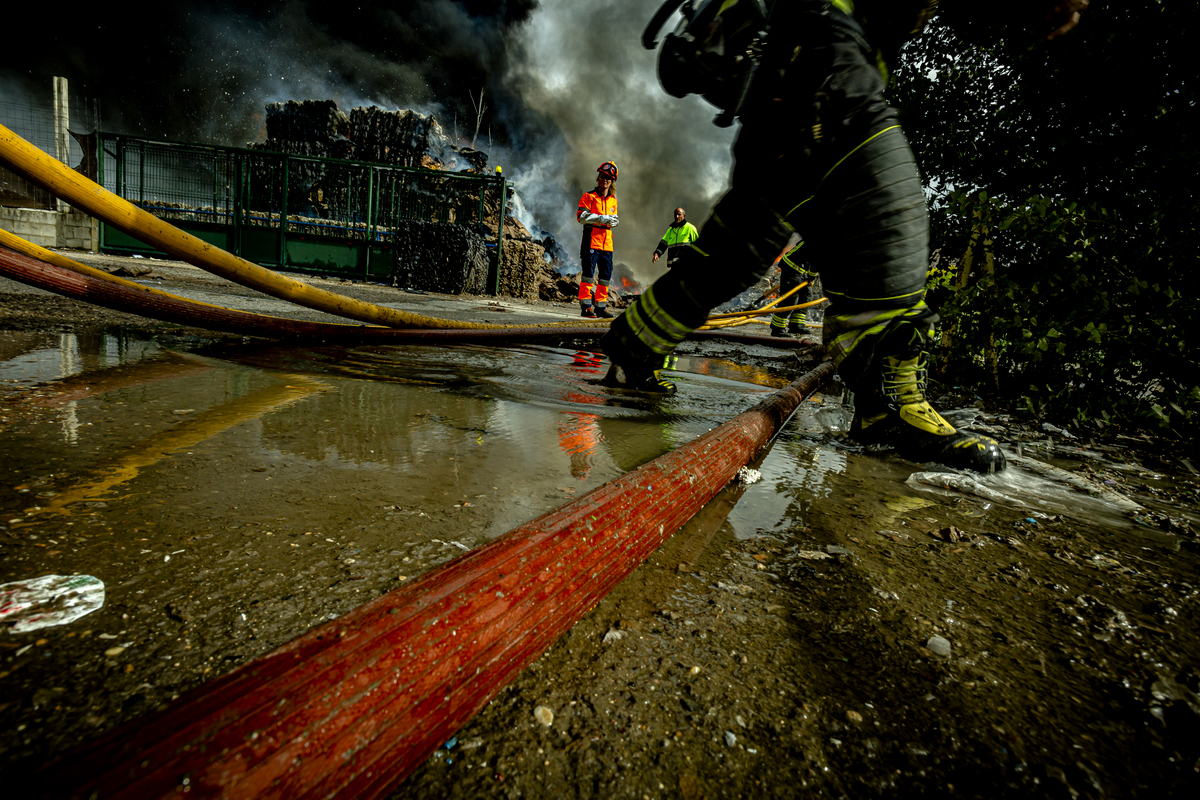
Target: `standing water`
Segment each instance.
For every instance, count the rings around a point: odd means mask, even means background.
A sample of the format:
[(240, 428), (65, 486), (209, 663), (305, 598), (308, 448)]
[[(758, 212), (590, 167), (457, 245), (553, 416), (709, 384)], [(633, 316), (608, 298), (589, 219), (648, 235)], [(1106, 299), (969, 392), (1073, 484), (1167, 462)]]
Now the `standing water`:
[[(50, 628), (0, 634), (4, 763), (61, 751), (235, 667), (702, 434), (753, 405), (795, 377), (778, 360), (763, 368), (697, 354), (681, 355), (673, 366), (680, 393), (664, 400), (622, 393), (598, 385), (606, 367), (595, 353), (557, 348), (225, 345), (166, 348), (137, 337), (0, 333), (0, 583), (17, 584), (50, 575), (91, 576), (103, 585), (102, 606), (89, 583), (89, 606)], [(1175, 513), (1181, 531), (1195, 518), (1145, 486), (1164, 477), (1114, 453), (1047, 451), (1041, 436), (1012, 447), (1013, 467), (1004, 474), (980, 478), (948, 473), (849, 445), (840, 436), (851, 413), (835, 395), (807, 401), (755, 465), (762, 480), (729, 488), (666, 548), (679, 568), (665, 579), (632, 576), (645, 598), (700, 620), (712, 607), (711, 592), (747, 584), (703, 579), (715, 550), (742, 559), (794, 596), (845, 580), (836, 570), (855, 569), (859, 599), (823, 607), (830, 618), (890, 618), (891, 631), (914, 625), (914, 647), (934, 633), (961, 648), (969, 639), (965, 600), (942, 597), (942, 575), (982, 597), (1001, 584), (1031, 580), (1074, 610), (1088, 584), (1029, 571), (1069, 565), (1090, 577), (1123, 578), (1190, 540), (1153, 522)], [(814, 590), (804, 616), (834, 601), (824, 590)], [(712, 659), (713, 641), (701, 639), (694, 660)], [(1178, 491), (1195, 493), (1195, 481), (1185, 474), (1173, 480)], [(1016, 614), (1011, 600), (996, 600), (994, 614)], [(1195, 571), (1192, 553), (1173, 570)], [(1036, 640), (1037, 631), (1027, 630), (1009, 638)], [(1167, 597), (1160, 615), (1179, 612)]]

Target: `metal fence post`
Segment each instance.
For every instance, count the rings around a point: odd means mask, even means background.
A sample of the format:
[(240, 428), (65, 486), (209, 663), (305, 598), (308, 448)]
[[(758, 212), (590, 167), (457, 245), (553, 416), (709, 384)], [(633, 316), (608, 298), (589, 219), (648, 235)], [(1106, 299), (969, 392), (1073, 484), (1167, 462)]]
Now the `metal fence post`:
[(234, 155), (235, 167), (233, 201), (233, 212), (234, 216), (233, 223), (233, 253), (240, 257), (242, 249), (242, 229), (243, 225), (242, 212), (244, 207), (243, 186), (244, 157), (240, 155)]
[(488, 293), (496, 297), (499, 293), (499, 278), (502, 267), (504, 232), (504, 224), (506, 215), (507, 197), (507, 184), (506, 179), (501, 171), (499, 178), (499, 203), (496, 252), (495, 265), (489, 276)]
[(371, 254), (376, 224), (377, 205), (375, 201), (375, 181), (376, 167), (370, 166), (368, 170), (367, 195), (367, 214), (364, 222), (366, 235), (364, 265), (364, 280), (369, 279), (370, 271)]
[(286, 245), (288, 218), (288, 200), (289, 176), (290, 168), (288, 155), (284, 154), (282, 158), (282, 181), (281, 185), (279, 242), (278, 267), (286, 267)]

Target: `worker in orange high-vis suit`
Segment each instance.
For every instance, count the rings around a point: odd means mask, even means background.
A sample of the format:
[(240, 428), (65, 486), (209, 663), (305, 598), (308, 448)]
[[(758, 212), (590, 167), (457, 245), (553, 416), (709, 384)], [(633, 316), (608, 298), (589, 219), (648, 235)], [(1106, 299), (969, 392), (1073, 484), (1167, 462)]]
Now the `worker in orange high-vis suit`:
[(580, 254), (582, 269), (579, 297), (582, 316), (588, 318), (609, 318), (613, 316), (607, 309), (608, 290), (613, 270), (613, 241), (612, 230), (618, 223), (617, 199), (613, 188), (618, 175), (617, 167), (613, 161), (606, 161), (598, 168), (596, 188), (583, 194), (578, 204), (577, 219), (583, 226)]

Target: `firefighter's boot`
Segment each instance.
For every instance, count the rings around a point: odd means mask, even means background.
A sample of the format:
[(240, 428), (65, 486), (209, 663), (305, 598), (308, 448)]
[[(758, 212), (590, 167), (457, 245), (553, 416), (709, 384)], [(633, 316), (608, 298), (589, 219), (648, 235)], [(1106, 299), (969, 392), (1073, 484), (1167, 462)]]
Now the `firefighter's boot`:
[(610, 328), (599, 341), (599, 345), (611, 362), (610, 368), (602, 383), (619, 389), (649, 394), (670, 395), (676, 392), (675, 384), (661, 376), (661, 370), (668, 356), (655, 354), (639, 342), (628, 329), (627, 314), (616, 319)]
[(603, 381), (604, 384), (623, 390), (649, 394), (670, 395), (675, 393), (677, 388), (674, 382), (662, 377), (660, 369), (642, 370), (635, 366), (627, 367), (613, 363)]
[(988, 474), (1003, 471), (1006, 465), (1005, 457), (995, 439), (977, 434), (958, 431), (937, 412), (925, 397), (928, 355), (921, 334), (915, 334), (911, 343), (900, 353), (880, 356), (862, 382), (874, 380), (875, 386), (864, 386), (865, 391), (856, 392), (854, 417), (851, 428), (851, 437), (865, 444), (883, 444), (891, 446), (905, 459), (922, 462), (935, 462), (954, 468)]

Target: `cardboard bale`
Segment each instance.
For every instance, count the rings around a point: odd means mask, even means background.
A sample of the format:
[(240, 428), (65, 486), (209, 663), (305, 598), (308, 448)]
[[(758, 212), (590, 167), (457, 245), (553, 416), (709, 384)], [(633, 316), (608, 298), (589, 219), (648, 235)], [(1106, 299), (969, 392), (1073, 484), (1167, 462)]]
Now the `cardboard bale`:
[(499, 273), (498, 295), (529, 299), (538, 299), (542, 273), (546, 266), (545, 249), (537, 242), (512, 239), (505, 239), (502, 256), (502, 266)]
[(393, 259), (392, 285), (400, 287), (450, 294), (480, 294), (485, 293), (489, 262), (489, 254), (482, 236), (467, 226), (421, 221), (404, 221), (393, 227)]

